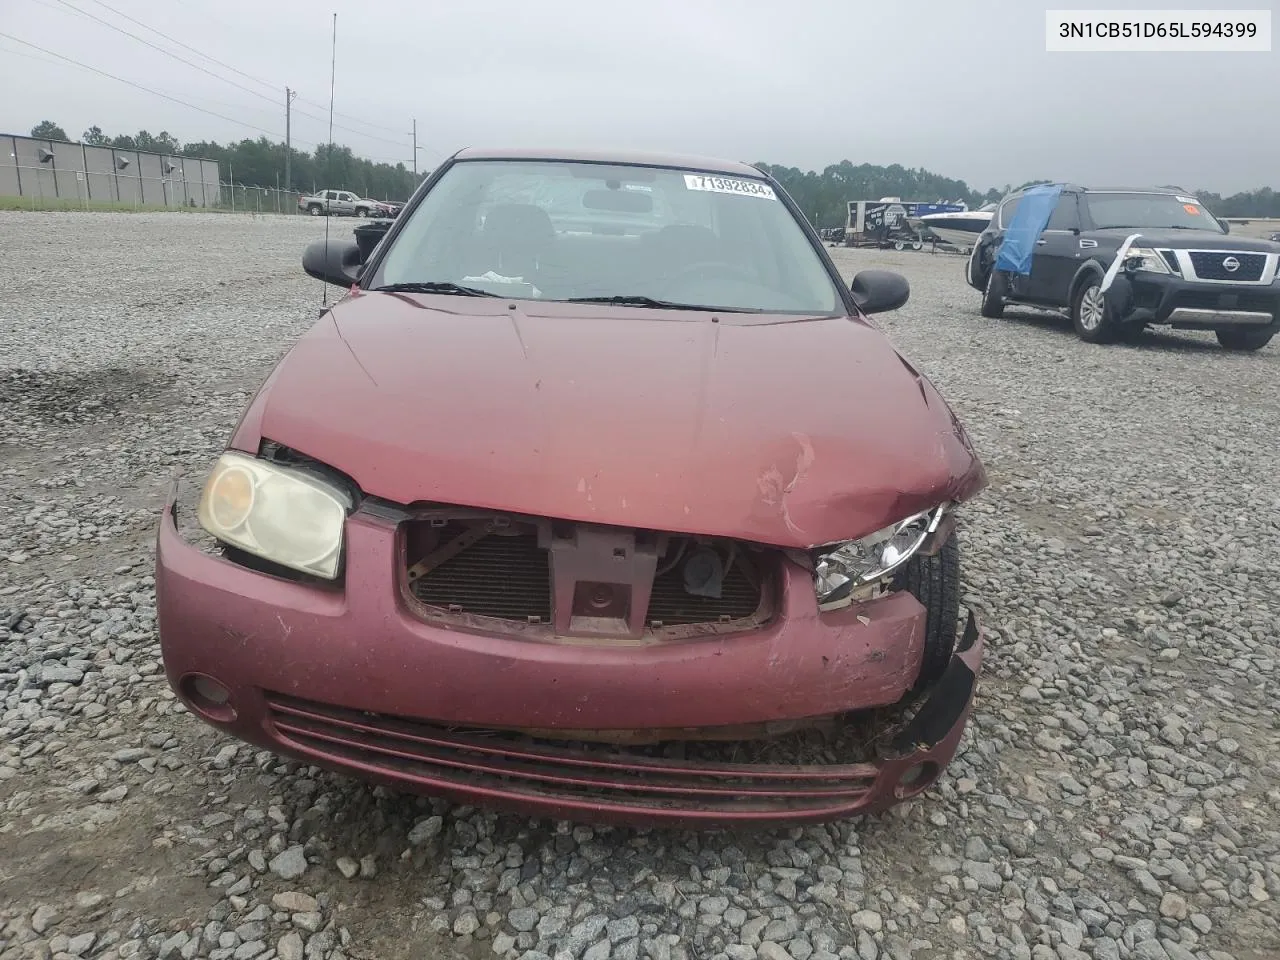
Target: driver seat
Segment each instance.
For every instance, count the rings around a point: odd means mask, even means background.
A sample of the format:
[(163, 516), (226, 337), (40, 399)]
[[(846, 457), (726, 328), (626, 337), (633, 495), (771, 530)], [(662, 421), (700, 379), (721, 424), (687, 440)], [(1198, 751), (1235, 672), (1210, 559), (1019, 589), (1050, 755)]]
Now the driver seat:
[(725, 262), (723, 245), (718, 235), (707, 227), (691, 224), (671, 224), (664, 227), (648, 237), (653, 257), (653, 263), (659, 276), (670, 277), (682, 269), (697, 263), (714, 262)]
[(493, 207), (486, 213), (482, 230), (486, 251), (490, 259), (490, 267), (503, 276), (522, 277), (529, 282), (535, 276), (555, 241), (555, 231), (551, 219), (542, 208), (531, 204), (504, 204)]

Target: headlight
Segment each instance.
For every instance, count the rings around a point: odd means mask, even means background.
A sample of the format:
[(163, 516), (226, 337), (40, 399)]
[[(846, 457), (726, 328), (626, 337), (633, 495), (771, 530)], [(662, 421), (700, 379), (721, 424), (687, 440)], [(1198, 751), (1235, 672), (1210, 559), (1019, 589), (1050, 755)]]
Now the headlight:
[(1139, 247), (1131, 247), (1126, 253), (1124, 261), (1125, 268), (1129, 270), (1168, 274), (1172, 272), (1164, 258), (1155, 249)]
[(218, 540), (288, 568), (328, 579), (336, 578), (341, 555), (344, 525), (351, 503), (348, 493), (309, 474), (238, 453), (224, 452), (206, 480), (198, 512), (201, 525)]
[(919, 549), (928, 535), (936, 528), (942, 517), (944, 506), (916, 514), (860, 539), (819, 548), (816, 552), (814, 576), (817, 599), (820, 609), (830, 609), (845, 604), (858, 588), (882, 579), (900, 567)]

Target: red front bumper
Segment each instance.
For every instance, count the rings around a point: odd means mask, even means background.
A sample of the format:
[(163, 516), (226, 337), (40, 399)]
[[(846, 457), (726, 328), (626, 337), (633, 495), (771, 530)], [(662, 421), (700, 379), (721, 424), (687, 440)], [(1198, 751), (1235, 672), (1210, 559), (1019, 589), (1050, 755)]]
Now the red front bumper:
[[(947, 673), (888, 753), (874, 763), (798, 766), (673, 761), (616, 750), (539, 745), (500, 730), (639, 730), (716, 727), (800, 719), (894, 704), (909, 690), (920, 667), (924, 609), (909, 594), (895, 594), (841, 613), (818, 615), (807, 576), (797, 569), (785, 575), (779, 614), (771, 625), (749, 633), (635, 647), (548, 643), (440, 628), (415, 617), (399, 589), (404, 564), (396, 523), (361, 512), (351, 517), (347, 527), (345, 590), (334, 592), (288, 582), (212, 557), (184, 542), (176, 528), (172, 498), (159, 526), (156, 572), (160, 637), (167, 678), (191, 710), (219, 729), (269, 750), (407, 790), (560, 818), (637, 823), (785, 823), (825, 820), (880, 810), (929, 787), (955, 753), (969, 712), (982, 651), (981, 632), (972, 614)], [(221, 708), (193, 695), (192, 679), (211, 677), (231, 693)]]

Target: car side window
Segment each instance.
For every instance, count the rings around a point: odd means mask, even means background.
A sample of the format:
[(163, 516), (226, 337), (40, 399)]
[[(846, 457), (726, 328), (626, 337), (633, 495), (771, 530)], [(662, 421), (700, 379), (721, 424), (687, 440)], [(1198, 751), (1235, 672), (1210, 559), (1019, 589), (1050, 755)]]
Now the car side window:
[(1052, 215), (1046, 225), (1046, 230), (1067, 231), (1079, 229), (1080, 225), (1077, 197), (1075, 193), (1061, 193)]
[(1011, 224), (1021, 197), (1014, 197), (1004, 203), (1001, 207), (999, 213), (999, 223), (1002, 228), (1007, 229)]

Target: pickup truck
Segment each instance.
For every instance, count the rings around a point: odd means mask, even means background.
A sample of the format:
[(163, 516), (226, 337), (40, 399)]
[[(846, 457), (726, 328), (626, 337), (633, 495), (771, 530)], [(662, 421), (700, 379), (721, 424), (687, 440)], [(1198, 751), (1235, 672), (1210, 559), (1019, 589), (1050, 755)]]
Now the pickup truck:
[(392, 204), (360, 197), (353, 192), (341, 190), (324, 190), (312, 195), (300, 195), (298, 201), (298, 208), (312, 216), (331, 215), (344, 215), (362, 217), (393, 217), (397, 211)]

